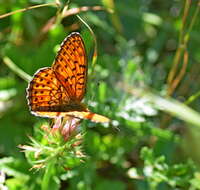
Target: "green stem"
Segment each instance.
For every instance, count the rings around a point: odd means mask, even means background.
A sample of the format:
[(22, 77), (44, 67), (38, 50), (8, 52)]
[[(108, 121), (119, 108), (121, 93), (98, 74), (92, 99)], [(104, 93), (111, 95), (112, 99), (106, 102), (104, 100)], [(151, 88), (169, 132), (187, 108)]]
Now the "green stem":
[(48, 187), (50, 187), (50, 183), (55, 173), (54, 167), (55, 163), (52, 161), (50, 161), (47, 165), (45, 171), (42, 181), (41, 186), (41, 190), (47, 190), (51, 189)]
[(37, 5), (24, 8), (11, 12), (1, 15), (0, 14), (0, 19), (4, 18), (8, 16), (10, 16), (14, 14), (22, 12), (33, 9), (47, 6), (59, 6), (58, 2), (55, 2), (51, 3), (41, 4)]
[(89, 30), (93, 38), (94, 42), (94, 50), (93, 54), (92, 63), (93, 69), (95, 64), (96, 63), (98, 54), (97, 55), (98, 50), (97, 52), (98, 49), (97, 44), (97, 40), (95, 35), (93, 31), (89, 25), (78, 15), (76, 15), (79, 19)]
[(189, 28), (186, 34), (185, 33), (184, 42), (186, 44), (188, 42), (190, 34), (195, 22), (196, 22), (197, 17), (199, 13), (200, 7), (200, 6), (199, 4), (196, 8), (195, 12), (190, 23)]
[(149, 100), (149, 102), (153, 104), (158, 109), (165, 112), (169, 113), (169, 114), (178, 118), (182, 120), (200, 128), (200, 114), (196, 111), (192, 109), (184, 104), (169, 97), (167, 98), (162, 97), (149, 91), (142, 89), (136, 88), (128, 85), (120, 84), (119, 83), (119, 88), (121, 88), (125, 90), (127, 92), (133, 95), (138, 97), (142, 97)]
[(191, 3), (190, 4), (190, 0), (186, 0), (185, 3), (183, 15), (182, 20), (182, 25), (179, 36), (179, 44), (182, 44), (183, 42), (184, 31), (186, 23), (186, 19), (187, 19)]
[(189, 99), (185, 101), (185, 104), (189, 105), (190, 104), (198, 98), (200, 97), (200, 91), (198, 91), (198, 92), (188, 98)]
[(10, 58), (6, 57), (4, 57), (3, 60), (6, 65), (19, 76), (23, 79), (28, 82), (32, 79), (32, 77), (26, 73), (15, 64)]

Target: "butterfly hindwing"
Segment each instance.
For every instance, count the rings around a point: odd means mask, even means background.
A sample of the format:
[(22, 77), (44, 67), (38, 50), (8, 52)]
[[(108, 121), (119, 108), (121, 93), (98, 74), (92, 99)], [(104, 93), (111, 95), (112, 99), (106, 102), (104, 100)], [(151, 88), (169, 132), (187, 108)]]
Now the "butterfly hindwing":
[(60, 105), (62, 105), (62, 102), (65, 101), (69, 100), (69, 96), (65, 90), (55, 76), (54, 71), (50, 68), (43, 68), (38, 71), (34, 76), (27, 89), (27, 93), (28, 103), (30, 107), (31, 111), (35, 112), (36, 111), (42, 111), (46, 112), (51, 111), (55, 111), (60, 109)]
[(80, 111), (82, 112), (77, 111), (67, 112), (67, 115), (77, 118), (84, 119), (88, 119), (94, 122), (96, 122), (105, 123), (110, 121), (107, 117), (94, 113), (93, 113), (88, 110), (89, 111)]

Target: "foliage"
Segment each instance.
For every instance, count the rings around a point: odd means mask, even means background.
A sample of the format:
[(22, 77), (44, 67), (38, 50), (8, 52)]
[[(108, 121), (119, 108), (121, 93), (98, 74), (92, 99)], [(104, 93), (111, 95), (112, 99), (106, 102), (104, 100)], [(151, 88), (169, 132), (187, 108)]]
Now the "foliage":
[[(0, 189), (47, 190), (68, 189), (89, 190), (114, 189), (118, 190), (133, 189), (148, 189), (152, 190), (183, 189), (196, 190), (200, 189), (199, 140), (200, 136), (199, 95), (199, 68), (200, 53), (199, 26), (199, 2), (187, 0), (183, 1), (128, 0), (124, 1), (103, 0), (45, 1), (38, 0), (2, 1), (0, 3), (0, 55), (1, 59), (0, 84)], [(61, 135), (63, 128), (52, 132), (51, 126), (55, 129), (56, 122), (49, 119), (41, 118), (31, 115), (27, 105), (26, 96), (26, 89), (31, 77), (39, 68), (51, 66), (61, 41), (73, 31), (79, 31), (84, 39), (88, 55), (89, 67), (87, 93), (84, 101), (92, 111), (109, 117), (112, 121), (104, 124), (82, 121), (79, 127), (74, 130), (65, 132), (65, 136)], [(71, 128), (64, 122), (62, 127)], [(95, 36), (97, 43), (95, 47)]]

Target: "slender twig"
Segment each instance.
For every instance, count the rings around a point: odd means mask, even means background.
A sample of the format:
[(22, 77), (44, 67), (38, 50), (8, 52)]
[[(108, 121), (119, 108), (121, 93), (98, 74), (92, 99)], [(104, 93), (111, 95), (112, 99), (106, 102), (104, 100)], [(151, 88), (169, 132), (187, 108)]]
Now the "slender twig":
[(190, 0), (186, 0), (185, 2), (184, 11), (182, 19), (182, 24), (179, 37), (179, 44), (181, 44), (183, 39), (185, 24), (186, 26), (187, 17), (189, 13), (189, 9), (191, 4), (191, 1)]
[(198, 92), (189, 97), (188, 100), (187, 99), (184, 103), (188, 105), (190, 104), (198, 98), (200, 97), (200, 91), (198, 91)]
[[(98, 6), (88, 7), (90, 6), (82, 6), (84, 7), (76, 8), (70, 8), (69, 10), (63, 9), (62, 15), (62, 19), (66, 17), (78, 14), (82, 12), (86, 12), (91, 10), (92, 11), (108, 11), (109, 13), (113, 13), (113, 10), (111, 9), (105, 9), (104, 7)], [(42, 29), (42, 33), (44, 33), (48, 32), (56, 21), (56, 16), (55, 16), (48, 20), (48, 21)]]
[(84, 7), (76, 8), (71, 8), (65, 12), (63, 12), (63, 17), (67, 17), (68, 16), (77, 14), (81, 12), (85, 12), (90, 10), (95, 11), (102, 11), (102, 10), (110, 12), (108, 13), (113, 13), (113, 10), (111, 9), (107, 9), (101, 6), (91, 6), (93, 7), (86, 6), (82, 6)]
[(33, 78), (22, 70), (16, 65), (14, 63), (10, 58), (6, 57), (4, 57), (3, 60), (4, 63), (13, 71), (19, 76), (23, 79), (28, 82)]
[(170, 89), (172, 81), (177, 71), (178, 65), (180, 61), (181, 56), (182, 58), (183, 49), (184, 51), (184, 46), (182, 45), (183, 46), (179, 46), (176, 52), (173, 60), (173, 64), (171, 65), (173, 65), (168, 76), (167, 82), (168, 84), (168, 88)]
[[(184, 35), (184, 27), (186, 24), (186, 18), (188, 14), (189, 9), (191, 2), (190, 0), (186, 0), (184, 13), (182, 21), (182, 28), (180, 32), (179, 45), (178, 49), (177, 50), (173, 61), (173, 65), (168, 77), (168, 95), (171, 95), (174, 91), (178, 84), (179, 82), (180, 84), (179, 76), (181, 79), (183, 78), (182, 73), (183, 75), (185, 74), (184, 70), (186, 70), (185, 66), (187, 66), (187, 63), (183, 63), (182, 67), (179, 72), (179, 74), (177, 74), (178, 66), (180, 63), (182, 56), (184, 56), (184, 61), (188, 56), (186, 52), (187, 45), (190, 37), (191, 31), (193, 27), (200, 9), (200, 6), (198, 5), (193, 15), (187, 31), (186, 31)], [(178, 76), (175, 78), (176, 73)]]
[(120, 20), (116, 10), (116, 4), (115, 6), (116, 2), (113, 0), (103, 0), (102, 2), (105, 7), (113, 10), (113, 14), (111, 15), (109, 15), (111, 21), (114, 27), (118, 33), (122, 34), (123, 32), (123, 26)]
[(186, 71), (186, 70), (188, 63), (188, 53), (185, 49), (184, 56), (183, 64), (179, 73), (175, 79), (173, 81), (171, 85), (171, 87), (169, 93), (170, 94), (172, 94), (180, 82), (182, 78), (183, 78)]
[(14, 11), (1, 15), (0, 14), (0, 19), (10, 16), (14, 14), (22, 12), (33, 9), (47, 6), (53, 6), (51, 5), (56, 6), (58, 6), (58, 2), (53, 2), (55, 3), (49, 3), (37, 5), (24, 8)]
[[(198, 5), (199, 6), (197, 6), (191, 21), (187, 32), (186, 36), (189, 36), (193, 27), (199, 13), (200, 9), (200, 0)], [(189, 40), (189, 39), (190, 38), (186, 39)]]
[(169, 88), (170, 88), (171, 83), (174, 78), (174, 77), (176, 74), (180, 60), (182, 56), (183, 52), (185, 48), (184, 41), (183, 42), (184, 36), (184, 28), (186, 24), (186, 19), (188, 15), (190, 6), (190, 0), (186, 0), (185, 3), (183, 16), (182, 21), (182, 27), (179, 34), (179, 45), (174, 57), (171, 70), (170, 70), (167, 81)]
[(96, 62), (98, 54), (97, 56), (98, 49), (97, 51), (98, 48), (97, 45), (97, 40), (95, 35), (93, 31), (89, 25), (78, 15), (77, 16), (80, 20), (89, 30), (94, 40), (94, 49), (92, 61), (92, 65), (94, 66)]

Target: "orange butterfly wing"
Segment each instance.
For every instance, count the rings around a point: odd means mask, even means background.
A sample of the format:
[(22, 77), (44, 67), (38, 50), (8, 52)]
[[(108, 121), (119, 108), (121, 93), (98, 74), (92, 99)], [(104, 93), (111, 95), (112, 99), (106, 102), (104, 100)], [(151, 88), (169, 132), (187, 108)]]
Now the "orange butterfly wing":
[(87, 58), (84, 43), (79, 33), (73, 33), (64, 40), (52, 66), (48, 68), (44, 68), (38, 71), (34, 76), (27, 89), (27, 97), (29, 106), (32, 113), (39, 116), (46, 117), (51, 117), (66, 116), (66, 115), (83, 119), (89, 119), (95, 122), (107, 122), (110, 120), (103, 116), (90, 112), (86, 107), (81, 101), (85, 95), (87, 78)]
[(84, 43), (81, 37), (78, 33), (72, 33), (70, 36), (65, 39), (61, 45), (60, 51), (59, 51), (54, 63), (52, 67), (58, 79), (66, 89), (69, 95), (70, 93), (71, 98), (75, 97), (78, 102), (82, 100), (84, 96), (86, 88), (87, 72), (87, 58)]
[(53, 110), (57, 111), (60, 109), (58, 105), (61, 105), (61, 100), (64, 96), (65, 97), (69, 99), (69, 95), (65, 92), (62, 86), (55, 76), (54, 71), (50, 68), (44, 68), (40, 70), (34, 75), (34, 76), (27, 89), (27, 93), (28, 103), (31, 109), (31, 111), (49, 111)]

